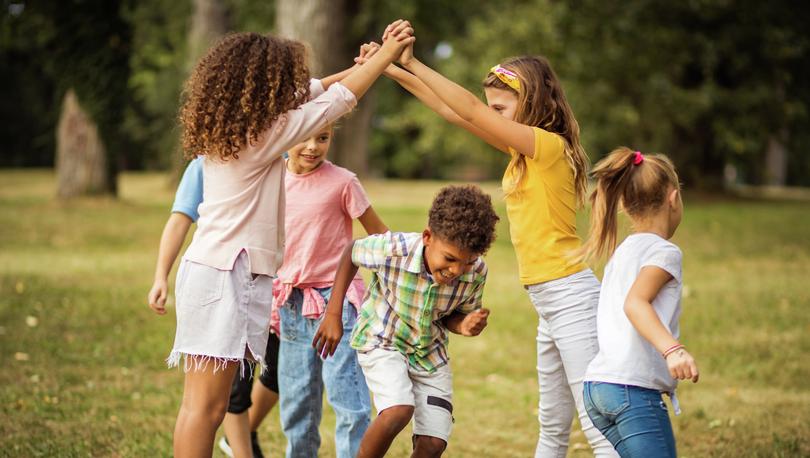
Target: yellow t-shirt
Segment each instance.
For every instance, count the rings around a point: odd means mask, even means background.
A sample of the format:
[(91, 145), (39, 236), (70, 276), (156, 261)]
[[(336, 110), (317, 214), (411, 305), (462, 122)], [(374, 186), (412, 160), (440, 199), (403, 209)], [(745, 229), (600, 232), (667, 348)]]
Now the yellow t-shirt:
[[(510, 228), (511, 239), (515, 249), (518, 262), (520, 281), (524, 286), (558, 279), (580, 271), (587, 267), (584, 263), (573, 261), (571, 253), (580, 247), (581, 241), (576, 232), (576, 194), (574, 180), (574, 172), (565, 155), (565, 140), (556, 134), (534, 127), (535, 137), (535, 152), (533, 158), (526, 157), (526, 170), (519, 190), (505, 199)], [(513, 168), (506, 168), (502, 182), (504, 189), (509, 189), (513, 179)]]

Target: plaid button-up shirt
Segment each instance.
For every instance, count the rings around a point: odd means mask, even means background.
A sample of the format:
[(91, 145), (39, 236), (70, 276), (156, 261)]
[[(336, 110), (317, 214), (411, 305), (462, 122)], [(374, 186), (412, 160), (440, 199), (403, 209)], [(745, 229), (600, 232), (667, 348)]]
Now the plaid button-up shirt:
[(374, 274), (366, 293), (357, 323), (352, 334), (351, 346), (359, 351), (369, 351), (375, 348), (399, 351), (407, 356), (412, 367), (431, 372), (448, 363), (449, 357), (447, 352), (448, 334), (442, 319), (456, 311), (467, 314), (481, 307), (483, 291), (488, 269), (483, 259), (479, 258), (469, 270), (448, 285), (437, 284), (427, 271), (424, 265), (422, 235), (418, 233), (389, 232), (384, 234), (373, 235), (355, 242), (352, 251), (352, 260), (355, 265), (371, 270)]

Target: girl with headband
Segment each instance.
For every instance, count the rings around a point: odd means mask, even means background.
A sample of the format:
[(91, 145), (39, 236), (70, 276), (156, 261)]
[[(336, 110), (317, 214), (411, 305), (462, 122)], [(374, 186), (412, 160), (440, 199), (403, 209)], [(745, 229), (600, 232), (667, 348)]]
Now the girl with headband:
[(462, 127), (511, 157), (502, 179), (512, 240), (518, 261), (520, 279), (538, 315), (537, 342), (537, 366), (540, 391), (539, 419), (541, 426), (536, 452), (537, 457), (566, 456), (574, 411), (578, 412), (583, 431), (597, 456), (617, 456), (612, 446), (592, 424), (582, 402), (582, 381), (587, 365), (597, 353), (596, 314), (600, 285), (593, 272), (573, 254), (582, 246), (576, 231), (576, 211), (586, 196), (586, 176), (589, 160), (579, 140), (579, 126), (558, 79), (547, 59), (540, 56), (525, 56), (508, 59), (490, 70), (483, 82), (487, 103), (483, 103), (474, 95), (417, 60), (409, 45), (398, 60), (408, 72), (390, 64), (385, 73), (452, 124)]

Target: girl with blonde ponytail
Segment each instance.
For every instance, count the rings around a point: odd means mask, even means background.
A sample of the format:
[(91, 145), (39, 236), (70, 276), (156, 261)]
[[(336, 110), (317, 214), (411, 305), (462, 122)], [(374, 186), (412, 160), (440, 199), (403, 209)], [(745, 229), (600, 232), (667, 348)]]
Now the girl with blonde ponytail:
[(591, 423), (584, 408), (581, 383), (586, 367), (597, 352), (596, 315), (599, 284), (592, 271), (571, 254), (582, 247), (576, 229), (576, 212), (586, 194), (588, 158), (580, 142), (579, 126), (559, 81), (548, 60), (541, 56), (524, 56), (509, 59), (491, 68), (483, 82), (487, 103), (483, 103), (474, 95), (413, 58), (412, 45), (404, 51), (399, 61), (408, 71), (392, 65), (384, 72), (448, 121), (465, 129), (512, 157), (503, 177), (503, 185), (512, 241), (517, 255), (520, 280), (528, 292), (539, 318), (537, 338), (537, 362), (540, 391), (539, 419), (541, 424), (539, 440), (535, 451), (537, 457), (566, 456), (574, 413), (578, 412), (583, 431), (597, 456), (616, 456), (615, 450)]
[[(584, 402), (592, 422), (614, 446), (622, 457), (676, 457), (674, 434), (661, 393), (669, 393), (677, 416), (679, 408), (675, 391), (678, 380), (698, 381), (698, 371), (694, 360), (679, 341), (680, 300), (682, 284), (682, 255), (680, 249), (669, 240), (680, 223), (683, 209), (678, 178), (672, 163), (663, 155), (647, 155), (622, 147), (613, 151), (592, 170), (597, 185), (591, 196), (591, 237), (584, 247), (587, 258), (611, 257), (606, 267), (599, 302), (597, 325), (600, 351), (588, 367), (584, 380)], [(632, 224), (633, 232), (617, 247), (617, 214), (620, 208), (627, 214)]]

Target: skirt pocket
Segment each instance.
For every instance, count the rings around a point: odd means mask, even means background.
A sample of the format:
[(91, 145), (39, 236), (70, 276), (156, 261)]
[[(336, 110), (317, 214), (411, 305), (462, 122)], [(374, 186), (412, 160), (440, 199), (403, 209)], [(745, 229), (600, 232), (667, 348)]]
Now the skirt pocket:
[(224, 284), (228, 271), (224, 271), (201, 264), (189, 261), (184, 272), (184, 279), (180, 295), (183, 305), (192, 306), (204, 307), (220, 301), (223, 294)]

